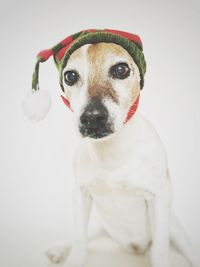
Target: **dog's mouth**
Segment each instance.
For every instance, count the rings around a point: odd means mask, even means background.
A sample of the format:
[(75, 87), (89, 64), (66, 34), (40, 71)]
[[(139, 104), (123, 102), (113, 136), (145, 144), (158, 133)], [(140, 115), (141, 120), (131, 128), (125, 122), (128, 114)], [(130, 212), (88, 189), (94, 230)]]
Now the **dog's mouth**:
[(99, 139), (107, 137), (113, 133), (113, 131), (112, 131), (110, 126), (107, 125), (103, 127), (98, 127), (100, 126), (94, 127), (87, 127), (83, 125), (82, 124), (79, 128), (80, 132), (83, 138), (84, 137), (88, 137), (94, 139)]

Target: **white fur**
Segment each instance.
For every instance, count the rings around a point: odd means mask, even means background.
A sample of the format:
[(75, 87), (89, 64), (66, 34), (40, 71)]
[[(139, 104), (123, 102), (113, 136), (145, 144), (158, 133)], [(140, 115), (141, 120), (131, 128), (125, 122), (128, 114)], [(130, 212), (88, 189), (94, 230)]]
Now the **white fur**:
[[(95, 210), (98, 217), (98, 231), (93, 232), (95, 236), (103, 230), (113, 239), (117, 241), (125, 248), (134, 252), (143, 252), (150, 246), (152, 267), (172, 267), (169, 253), (171, 240), (185, 256), (193, 267), (199, 266), (192, 256), (192, 250), (176, 220), (171, 208), (171, 187), (165, 150), (159, 136), (149, 122), (136, 112), (134, 116), (127, 124), (123, 124), (126, 113), (131, 103), (127, 103), (127, 95), (130, 89), (124, 90), (124, 86), (132, 88), (139, 82), (139, 74), (138, 69), (132, 59), (131, 63), (134, 67), (134, 73), (128, 81), (113, 81), (115, 87), (118, 92), (120, 102), (118, 106), (109, 99), (105, 99), (104, 103), (111, 114), (115, 128), (115, 133), (108, 137), (101, 140), (95, 140), (88, 138), (79, 138), (74, 164), (74, 169), (76, 184), (74, 210), (75, 214), (74, 235), (74, 241), (67, 261), (66, 266), (83, 267), (87, 256), (87, 246), (89, 237), (87, 228)], [(72, 107), (75, 111), (76, 126), (78, 129), (79, 118), (88, 100), (87, 95), (87, 76), (90, 72), (86, 51), (89, 46), (85, 46), (81, 55), (73, 61), (73, 56), (66, 67), (78, 69), (81, 77), (80, 83), (73, 88), (64, 87), (67, 95), (70, 89)], [(116, 58), (111, 57), (106, 60), (104, 68), (112, 61), (116, 63)], [(53, 257), (55, 251), (49, 251), (49, 258)], [(59, 259), (62, 260), (64, 254), (63, 250)], [(130, 61), (128, 56), (122, 60)]]

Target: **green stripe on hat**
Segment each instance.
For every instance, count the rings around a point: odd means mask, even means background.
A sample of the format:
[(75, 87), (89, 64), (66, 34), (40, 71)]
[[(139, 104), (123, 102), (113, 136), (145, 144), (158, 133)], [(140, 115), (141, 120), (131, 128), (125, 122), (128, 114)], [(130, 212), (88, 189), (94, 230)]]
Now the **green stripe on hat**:
[(95, 29), (88, 29), (90, 30), (81, 31), (70, 36), (69, 36), (60, 42), (51, 49), (44, 50), (39, 53), (35, 67), (32, 80), (32, 87), (33, 91), (39, 90), (39, 67), (40, 63), (45, 62), (51, 56), (53, 56), (56, 65), (60, 74), (60, 84), (63, 91), (62, 76), (62, 72), (68, 61), (72, 53), (77, 49), (87, 44), (93, 44), (103, 42), (110, 43), (114, 43), (119, 45), (123, 47), (132, 57), (137, 65), (139, 69), (140, 75), (140, 87), (142, 90), (144, 83), (144, 77), (146, 70), (146, 64), (143, 52), (142, 51), (142, 43), (139, 36), (130, 33), (114, 30), (107, 29), (103, 30)]
[(142, 51), (136, 43), (128, 39), (116, 34), (114, 34), (107, 32), (98, 31), (96, 32), (84, 32), (78, 37), (66, 53), (62, 59), (61, 62), (55, 61), (57, 62), (55, 63), (59, 65), (60, 77), (60, 83), (62, 83), (62, 72), (66, 65), (70, 57), (74, 51), (87, 44), (93, 44), (102, 42), (109, 43), (113, 43), (117, 44), (121, 46), (131, 55), (139, 69), (140, 73), (140, 85), (142, 90), (144, 83), (144, 75), (146, 71), (146, 64), (143, 52)]

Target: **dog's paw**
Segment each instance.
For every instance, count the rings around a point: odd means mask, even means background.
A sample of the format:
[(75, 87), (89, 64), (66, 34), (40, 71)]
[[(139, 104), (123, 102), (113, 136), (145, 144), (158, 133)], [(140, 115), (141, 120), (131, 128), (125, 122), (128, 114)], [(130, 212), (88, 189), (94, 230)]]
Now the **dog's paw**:
[(53, 263), (56, 264), (63, 263), (66, 259), (69, 253), (70, 249), (70, 247), (55, 247), (57, 248), (53, 248), (47, 251), (46, 254), (47, 258)]

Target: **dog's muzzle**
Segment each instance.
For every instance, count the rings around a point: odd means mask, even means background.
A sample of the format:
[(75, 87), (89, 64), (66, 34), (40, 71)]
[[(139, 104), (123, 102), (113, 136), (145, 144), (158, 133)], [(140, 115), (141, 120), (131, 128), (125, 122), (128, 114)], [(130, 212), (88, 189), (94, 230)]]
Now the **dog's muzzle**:
[(107, 108), (103, 104), (100, 99), (95, 98), (90, 101), (90, 102), (86, 107), (80, 118), (80, 126), (79, 128), (81, 133), (83, 137), (88, 137), (92, 138), (97, 139), (105, 137), (109, 135), (113, 132), (111, 128), (111, 124), (108, 122), (109, 116)]

